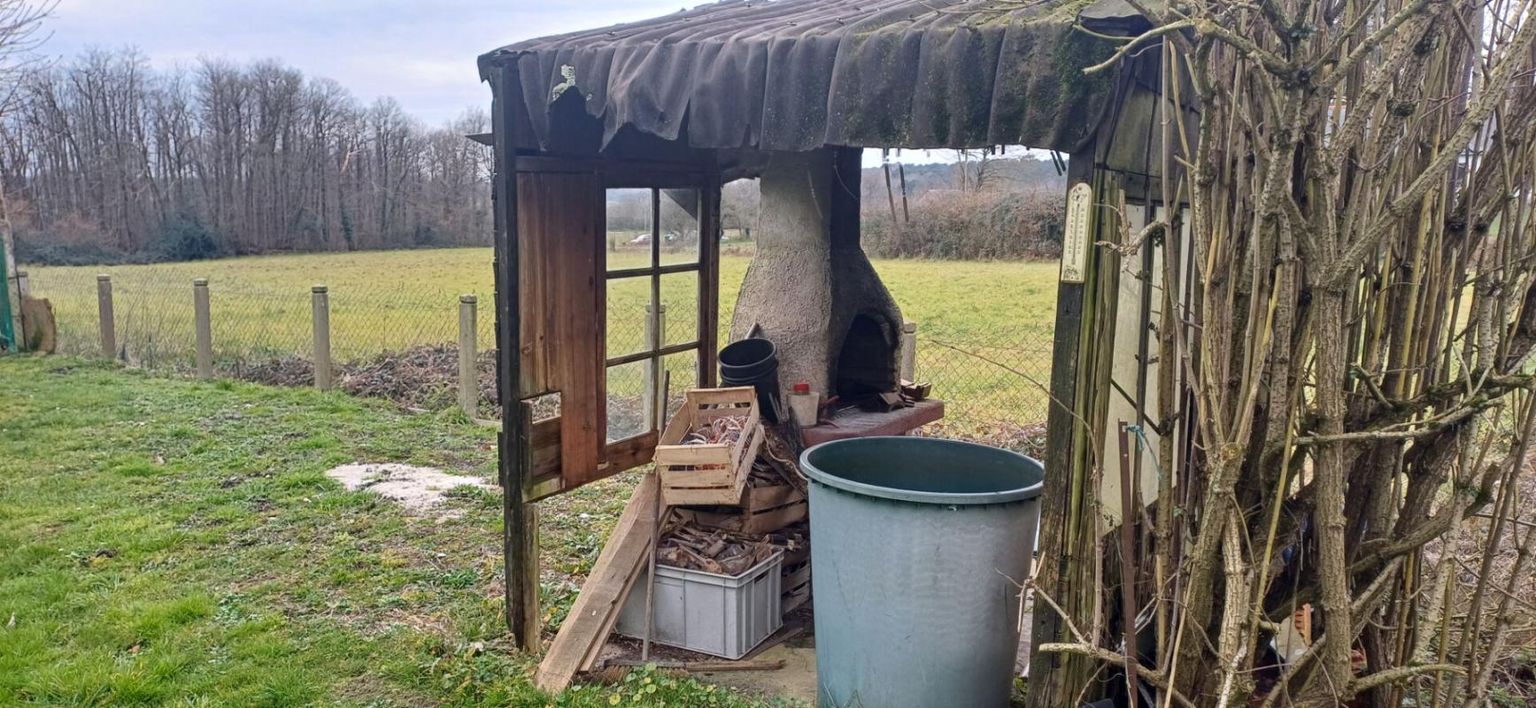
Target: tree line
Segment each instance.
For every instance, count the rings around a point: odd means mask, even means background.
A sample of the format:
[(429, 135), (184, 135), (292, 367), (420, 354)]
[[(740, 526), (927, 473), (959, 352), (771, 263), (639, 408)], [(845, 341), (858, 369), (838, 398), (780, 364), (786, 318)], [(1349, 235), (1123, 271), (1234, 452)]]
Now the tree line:
[(322, 251), (488, 244), (491, 230), (490, 179), (491, 150), (466, 138), (489, 130), (486, 113), (475, 109), (440, 127), (429, 128), (405, 113), (394, 99), (382, 98), (366, 105), (334, 80), (312, 77), (274, 60), (243, 64), (208, 58), (190, 67), (156, 70), (139, 51), (129, 50), (90, 50), (69, 63), (40, 68), (20, 77), (11, 109), (0, 120), (0, 186), (8, 194), (21, 260), (35, 262), (108, 262), (122, 260), (176, 260), (285, 251)]

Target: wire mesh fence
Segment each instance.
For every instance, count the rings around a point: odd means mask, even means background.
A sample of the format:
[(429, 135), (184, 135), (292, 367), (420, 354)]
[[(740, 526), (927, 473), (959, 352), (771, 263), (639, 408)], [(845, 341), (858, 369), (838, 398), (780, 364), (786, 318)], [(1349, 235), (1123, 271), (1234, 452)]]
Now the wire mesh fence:
[[(103, 267), (28, 267), (31, 292), (52, 302), (61, 354), (102, 356), (98, 275), (110, 275), (115, 358), (146, 369), (182, 374), (194, 372), (197, 346), (193, 280), (207, 279), (213, 367), (217, 375), (282, 385), (311, 385), (314, 379), (314, 285), (325, 284), (331, 358), (337, 386), (352, 393), (390, 398), (408, 406), (445, 407), (456, 403), (461, 294), (477, 295), (476, 332), (479, 414), (496, 416), (491, 254), (487, 248), (446, 250), (259, 257), (203, 262)], [(1037, 451), (1043, 437), (1051, 352), (1050, 321), (952, 322), (918, 319), (915, 380), (932, 383), (934, 395), (946, 401), (946, 418), (929, 432)], [(649, 283), (642, 280), (613, 280), (608, 291), (607, 343), (611, 357), (639, 350), (645, 345)], [(638, 431), (644, 423), (648, 362), (636, 362), (609, 369), (610, 431)], [(666, 313), (663, 346), (693, 340), (699, 288), (693, 274), (664, 275), (659, 287)], [(664, 358), (672, 397), (678, 397), (693, 379), (697, 355), (687, 352)], [(721, 342), (728, 341), (729, 314), (747, 259), (722, 268)], [(884, 275), (900, 291), (901, 269)]]
[(1053, 343), (1051, 323), (1022, 324), (980, 333), (918, 323), (915, 375), (918, 380), (933, 383), (934, 395), (946, 401), (946, 417), (925, 431), (931, 434), (974, 440), (1036, 454), (1043, 450)]

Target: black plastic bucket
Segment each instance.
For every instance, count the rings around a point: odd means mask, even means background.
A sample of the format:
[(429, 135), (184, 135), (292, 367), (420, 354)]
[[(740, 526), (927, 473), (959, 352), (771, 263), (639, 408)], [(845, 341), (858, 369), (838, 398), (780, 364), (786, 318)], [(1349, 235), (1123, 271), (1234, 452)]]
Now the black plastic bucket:
[(762, 415), (770, 424), (779, 422), (778, 409), (779, 390), (778, 365), (775, 347), (770, 340), (759, 338), (749, 338), (729, 344), (719, 352), (720, 379), (725, 386), (754, 386)]

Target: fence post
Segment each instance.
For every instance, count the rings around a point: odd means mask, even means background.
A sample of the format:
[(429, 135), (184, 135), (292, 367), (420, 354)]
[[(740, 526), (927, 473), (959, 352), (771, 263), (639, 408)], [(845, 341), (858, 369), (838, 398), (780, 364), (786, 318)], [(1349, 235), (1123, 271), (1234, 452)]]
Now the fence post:
[(113, 307), (113, 297), (111, 279), (108, 274), (101, 274), (97, 276), (98, 288), (98, 302), (100, 342), (103, 355), (110, 359), (115, 358), (117, 350), (115, 336), (115, 325)]
[(17, 271), (16, 276), (18, 293), (21, 298), (26, 298), (30, 296), (30, 292), (29, 277), (27, 271)]
[[(646, 360), (647, 369), (643, 386), (642, 405), (647, 429), (658, 430), (665, 421), (661, 420), (664, 403), (662, 390), (664, 385), (662, 380), (664, 369), (660, 356)], [(666, 306), (662, 304), (654, 305), (647, 304), (646, 311), (644, 338), (644, 346), (650, 352), (661, 348), (664, 340)]]
[(472, 294), (462, 294), (459, 299), (459, 404), (464, 413), (472, 419), (477, 416), (479, 396), (477, 361), (477, 336), (476, 320), (477, 298)]
[(915, 382), (916, 335), (917, 327), (916, 323), (911, 321), (905, 321), (902, 326), (902, 332), (900, 340), (900, 377), (907, 381)]
[(196, 362), (197, 376), (202, 379), (213, 379), (213, 360), (211, 338), (211, 325), (210, 298), (207, 278), (198, 278), (193, 280), (194, 312), (196, 339)]
[(313, 351), (314, 383), (319, 390), (331, 389), (332, 377), (329, 320), (328, 292), (326, 285), (314, 285), (312, 289)]

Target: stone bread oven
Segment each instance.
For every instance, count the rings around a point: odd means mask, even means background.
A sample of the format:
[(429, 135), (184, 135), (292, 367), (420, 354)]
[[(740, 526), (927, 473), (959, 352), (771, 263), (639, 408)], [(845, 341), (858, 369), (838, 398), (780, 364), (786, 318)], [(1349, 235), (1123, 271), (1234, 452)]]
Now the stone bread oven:
[(756, 254), (748, 269), (733, 315), (731, 340), (748, 337), (755, 327), (778, 347), (779, 381), (785, 393), (797, 382), (808, 382), (813, 390), (848, 400), (897, 388), (901, 313), (861, 248), (859, 240), (860, 149), (826, 148), (809, 152), (772, 152), (760, 174), (760, 213)]

